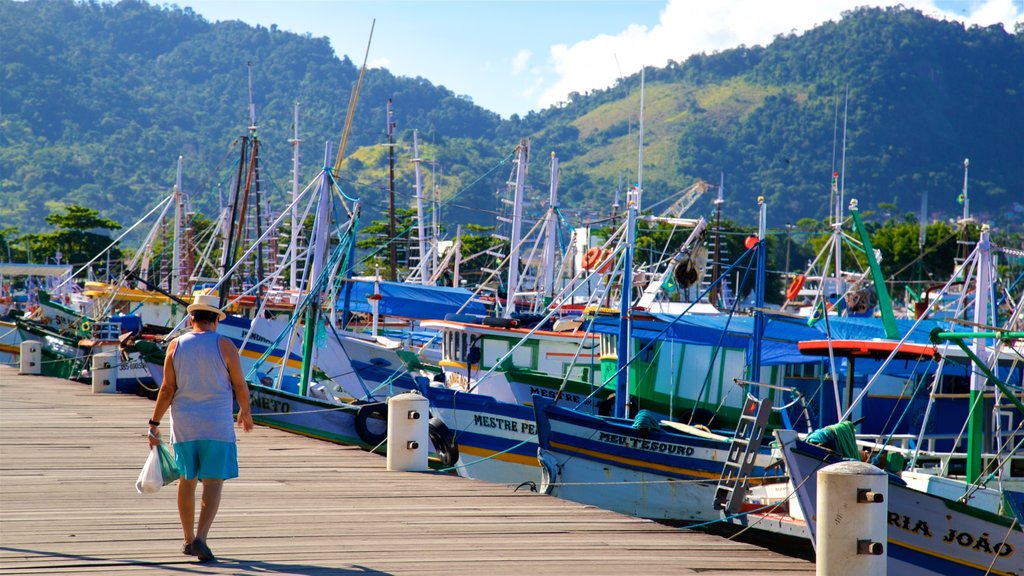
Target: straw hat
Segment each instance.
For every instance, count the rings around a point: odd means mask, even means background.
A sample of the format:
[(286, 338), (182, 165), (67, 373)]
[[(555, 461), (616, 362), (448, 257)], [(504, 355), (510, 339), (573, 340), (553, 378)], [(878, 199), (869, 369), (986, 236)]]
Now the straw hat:
[(217, 307), (218, 301), (218, 297), (208, 294), (195, 294), (193, 303), (188, 306), (186, 310), (190, 313), (197, 311), (206, 311), (214, 313), (218, 316), (218, 321), (224, 320), (226, 314)]

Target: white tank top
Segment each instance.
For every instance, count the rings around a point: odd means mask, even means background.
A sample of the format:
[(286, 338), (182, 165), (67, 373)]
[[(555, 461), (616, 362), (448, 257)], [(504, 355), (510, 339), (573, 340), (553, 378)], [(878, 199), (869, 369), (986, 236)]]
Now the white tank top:
[(170, 408), (171, 417), (172, 443), (198, 440), (235, 441), (233, 414), (234, 397), (227, 368), (219, 346), (220, 335), (215, 332), (188, 333), (178, 338), (172, 360), (177, 386)]

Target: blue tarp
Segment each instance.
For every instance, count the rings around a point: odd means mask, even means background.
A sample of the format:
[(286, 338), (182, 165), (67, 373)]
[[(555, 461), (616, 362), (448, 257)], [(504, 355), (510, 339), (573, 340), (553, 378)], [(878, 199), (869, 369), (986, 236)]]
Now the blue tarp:
[[(469, 301), (461, 313), (466, 314), (485, 315), (486, 311), (483, 303), (477, 300), (471, 300), (472, 293), (465, 289), (381, 281), (379, 285), (381, 297), (378, 311), (383, 316), (391, 316), (418, 319), (444, 319), (446, 314), (460, 312), (460, 308)], [(352, 288), (350, 302), (350, 311), (360, 313), (373, 313), (367, 297), (374, 294), (374, 281), (354, 280), (350, 282)], [(344, 298), (338, 297), (338, 309), (343, 310)]]

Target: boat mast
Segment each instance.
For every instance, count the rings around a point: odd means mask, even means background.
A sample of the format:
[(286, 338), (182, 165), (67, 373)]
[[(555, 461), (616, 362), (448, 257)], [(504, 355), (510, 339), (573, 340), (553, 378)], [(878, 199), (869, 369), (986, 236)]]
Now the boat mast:
[(626, 244), (623, 253), (623, 265), (621, 273), (620, 312), (620, 321), (617, 347), (618, 363), (615, 397), (614, 416), (618, 418), (629, 418), (629, 370), (631, 343), (632, 276), (633, 256), (636, 238), (636, 223), (642, 192), (643, 138), (644, 89), (645, 67), (641, 68), (640, 103), (640, 137), (638, 159), (637, 186), (628, 192), (626, 201), (627, 209)]
[(848, 97), (848, 86), (844, 99), (844, 111), (840, 168), (838, 175), (838, 184), (836, 180), (837, 173), (833, 172), (833, 186), (836, 190), (834, 197), (835, 201), (833, 228), (833, 243), (835, 270), (835, 291), (837, 298), (843, 295), (844, 289), (842, 273), (842, 244), (843, 205), (845, 181), (845, 158), (847, 123)]
[(438, 220), (440, 204), (439, 199), (440, 193), (436, 178), (436, 161), (432, 159), (431, 182), (433, 191), (432, 195), (431, 222), (432, 226), (431, 241), (431, 266), (432, 274), (436, 274), (438, 269), (439, 261), (439, 227)]
[(293, 138), (289, 140), (293, 147), (293, 169), (292, 188), (291, 225), (289, 253), (291, 261), (290, 266), (290, 278), (289, 289), (294, 290), (298, 289), (297, 270), (297, 261), (298, 237), (300, 230), (298, 219), (298, 211), (297, 200), (299, 193), (299, 145), (301, 141), (298, 136), (299, 102), (294, 103)]
[[(755, 383), (760, 382), (762, 341), (765, 328), (764, 309), (765, 274), (767, 245), (766, 240), (766, 204), (763, 196), (758, 196), (759, 211), (758, 232), (758, 244), (755, 249), (756, 263), (754, 325), (752, 337), (752, 350), (751, 361), (748, 371), (748, 379)], [(749, 389), (750, 394), (756, 397), (758, 396), (759, 388), (758, 384), (752, 384)]]
[[(969, 400), (968, 439), (967, 482), (972, 483), (976, 482), (983, 472), (981, 455), (984, 450), (984, 435), (985, 413), (984, 391), (988, 378), (981, 370), (971, 370)], [(989, 299), (992, 283), (992, 256), (988, 225), (982, 227), (977, 248), (977, 270), (975, 276), (975, 296), (973, 320), (976, 326), (989, 325)], [(973, 344), (974, 355), (986, 364), (989, 360), (985, 338), (975, 338)], [(967, 201), (965, 197), (965, 219)]]
[(185, 294), (186, 288), (187, 274), (183, 267), (181, 245), (184, 241), (183, 236), (185, 211), (182, 187), (183, 156), (178, 157), (176, 183), (174, 189), (174, 202), (175, 206), (172, 253), (172, 269), (170, 290), (176, 294)]
[[(721, 207), (724, 202), (724, 172), (720, 172), (720, 183), (718, 189), (717, 196), (714, 202), (716, 214), (715, 233), (715, 249), (712, 267), (712, 280), (717, 279), (719, 275), (721, 236)], [(710, 303), (715, 306), (719, 306), (721, 301), (720, 294), (720, 283), (712, 287), (709, 299)]]
[(429, 285), (431, 275), (428, 267), (426, 233), (424, 218), (424, 202), (422, 185), (421, 166), (422, 159), (419, 157), (418, 144), (418, 130), (413, 130), (413, 160), (415, 176), (415, 191), (417, 215), (419, 257), (418, 265), (421, 284), (425, 285)]
[(231, 278), (228, 272), (234, 267), (234, 234), (233, 229), (234, 223), (238, 216), (243, 174), (249, 139), (247, 135), (241, 137), (240, 153), (229, 219), (225, 222), (226, 231), (226, 243), (222, 257), (222, 273), (223, 279), (219, 291), (218, 308), (222, 309), (226, 306), (231, 286)]
[(620, 309), (620, 320), (617, 351), (618, 359), (618, 365), (615, 395), (616, 400), (615, 405), (614, 416), (618, 418), (629, 418), (629, 390), (628, 386), (631, 343), (631, 305), (633, 252), (636, 238), (636, 230), (637, 208), (640, 195), (640, 187), (627, 191), (626, 205), (627, 209), (627, 220), (626, 245), (623, 254), (623, 265), (621, 278)]
[[(299, 394), (303, 396), (307, 394), (312, 364), (313, 349), (317, 326), (319, 321), (320, 295), (318, 289), (320, 276), (324, 270), (329, 237), (329, 227), (328, 220), (331, 208), (331, 200), (330, 179), (326, 169), (322, 172), (318, 190), (319, 196), (311, 248), (313, 257), (309, 280), (306, 284), (310, 292), (305, 313), (305, 329), (303, 339), (303, 347), (302, 364), (299, 387)], [(324, 167), (328, 166), (331, 149), (329, 141), (325, 144)]]
[(557, 247), (558, 222), (557, 217), (558, 201), (557, 194), (559, 173), (558, 168), (558, 160), (556, 154), (551, 152), (551, 163), (549, 197), (549, 205), (546, 218), (546, 233), (542, 275), (543, 281), (543, 295), (545, 305), (550, 302), (554, 295), (555, 254)]
[(511, 226), (509, 263), (506, 302), (504, 317), (509, 319), (515, 311), (515, 294), (519, 281), (519, 271), (520, 261), (519, 246), (521, 239), (522, 207), (524, 199), (524, 193), (529, 153), (529, 139), (522, 139), (517, 149), (516, 174), (513, 202), (513, 212)]
[(389, 233), (388, 237), (389, 253), (389, 278), (392, 282), (397, 281), (397, 254), (395, 242), (396, 230), (395, 203), (394, 170), (394, 131), (395, 125), (393, 118), (392, 99), (389, 98), (387, 104), (387, 124), (386, 129), (388, 140), (389, 168)]
[[(248, 65), (248, 82), (250, 125), (250, 134), (253, 142), (251, 164), (251, 181), (255, 187), (255, 238), (262, 238), (262, 204), (261, 183), (259, 171), (259, 141), (257, 135), (256, 109), (253, 98), (252, 81), (252, 67), (250, 61)], [(265, 246), (261, 245), (256, 249), (256, 274), (255, 310), (259, 310), (261, 305), (261, 296), (263, 292), (264, 256)]]

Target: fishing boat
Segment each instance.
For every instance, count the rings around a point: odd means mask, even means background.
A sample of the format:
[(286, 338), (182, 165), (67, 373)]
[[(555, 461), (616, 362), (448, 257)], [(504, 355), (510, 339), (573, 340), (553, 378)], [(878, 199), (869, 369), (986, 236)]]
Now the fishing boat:
[[(972, 494), (971, 484), (937, 477), (919, 476), (907, 481), (895, 475), (889, 475), (887, 506), (887, 570), (895, 574), (976, 575), (1011, 575), (1020, 573), (1022, 552), (1024, 548), (1024, 518), (1000, 511), (1000, 493), (973, 492), (977, 496), (965, 502), (961, 497), (942, 494)], [(795, 433), (780, 430), (775, 433), (782, 446), (787, 469), (796, 488), (796, 495), (804, 514), (812, 543), (816, 532), (814, 512), (816, 504), (816, 472), (827, 464), (842, 461), (841, 457), (823, 448), (798, 439)]]
[[(732, 520), (755, 530), (788, 534), (813, 547), (816, 530), (816, 472), (828, 463), (868, 457), (889, 473), (887, 569), (914, 574), (1020, 574), (1019, 551), (1024, 544), (1021, 522), (1024, 518), (1024, 460), (1019, 453), (1022, 440), (1018, 434), (1024, 422), (1024, 394), (1019, 393), (1023, 372), (1015, 362), (1006, 362), (1023, 333), (997, 329), (985, 333), (932, 329), (929, 346), (882, 340), (830, 341), (825, 344), (850, 357), (885, 356), (881, 368), (900, 357), (941, 357), (923, 419), (942, 419), (960, 432), (949, 435), (926, 433), (925, 426), (907, 442), (900, 442), (894, 435), (875, 437), (855, 436), (850, 416), (879, 378), (876, 374), (852, 401), (848, 400), (838, 424), (806, 437), (788, 429), (775, 431), (790, 480), (773, 491), (755, 489), (743, 509), (751, 513), (738, 515)], [(989, 289), (993, 265), (987, 229), (983, 229), (978, 246), (957, 271), (975, 279), (972, 327), (990, 325)], [(939, 403), (952, 395), (942, 392), (940, 376), (947, 361), (968, 361), (969, 394), (954, 398), (955, 404), (943, 407)], [(807, 342), (803, 348), (820, 353), (822, 343)], [(962, 298), (956, 310), (969, 308)], [(1019, 306), (1009, 318), (1020, 318)]]
[[(544, 472), (543, 491), (556, 496), (641, 517), (679, 523), (717, 519), (718, 513), (711, 504), (730, 454), (742, 453), (742, 460), (749, 463), (748, 476), (754, 479), (768, 475), (765, 469), (772, 459), (760, 446), (772, 405), (770, 398), (759, 399), (757, 387), (748, 388), (741, 422), (747, 424), (736, 436), (728, 435), (641, 411), (631, 418), (628, 365), (637, 354), (632, 348), (629, 300), (623, 296), (618, 342), (614, 416), (610, 417), (588, 416), (554, 406), (538, 398), (534, 403), (540, 447), (538, 458)], [(754, 254), (758, 259), (757, 299), (763, 298), (765, 207), (760, 201), (761, 216), (758, 240), (737, 262)], [(760, 346), (764, 325), (757, 321), (752, 338), (752, 358), (747, 379), (756, 383), (760, 377)], [(639, 191), (631, 191), (627, 204), (629, 213), (625, 263), (630, 264)], [(629, 274), (623, 278), (623, 294), (629, 294)]]

